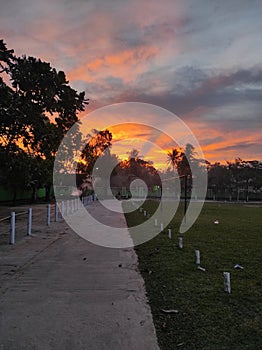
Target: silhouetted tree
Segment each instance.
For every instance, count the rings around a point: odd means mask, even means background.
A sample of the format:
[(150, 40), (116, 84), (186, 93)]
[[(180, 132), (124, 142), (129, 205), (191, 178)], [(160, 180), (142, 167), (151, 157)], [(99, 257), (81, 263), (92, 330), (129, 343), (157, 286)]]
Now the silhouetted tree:
[[(33, 185), (34, 192), (36, 186), (45, 186), (48, 200), (52, 183), (52, 172), (54, 160), (59, 144), (66, 133), (74, 124), (78, 120), (77, 113), (84, 110), (84, 105), (88, 103), (83, 92), (79, 93), (70, 87), (66, 78), (65, 73), (61, 71), (57, 72), (49, 63), (44, 62), (37, 58), (24, 56), (20, 57), (16, 57), (13, 50), (8, 50), (3, 40), (0, 40), (0, 65), (1, 73), (6, 78), (0, 77), (0, 135), (2, 151), (8, 155), (10, 159), (15, 158), (18, 164), (19, 155), (24, 162), (24, 153), (28, 156), (26, 164), (33, 162), (34, 166), (37, 162), (38, 171), (34, 173), (33, 183), (28, 176), (27, 183)], [(15, 181), (11, 184), (9, 180), (9, 186), (13, 187), (16, 186)], [(18, 177), (20, 166), (15, 171), (15, 165), (12, 170), (17, 172)], [(72, 139), (72, 144), (77, 141), (78, 136)], [(40, 171), (43, 166), (44, 171)], [(43, 172), (46, 176), (41, 176)], [(8, 79), (8, 83), (4, 82)]]

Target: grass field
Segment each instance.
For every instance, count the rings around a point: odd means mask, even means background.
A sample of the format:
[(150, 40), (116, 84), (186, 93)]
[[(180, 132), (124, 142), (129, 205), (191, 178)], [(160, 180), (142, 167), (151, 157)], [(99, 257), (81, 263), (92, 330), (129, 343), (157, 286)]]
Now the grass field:
[[(211, 203), (206, 203), (197, 221), (189, 231), (184, 234), (184, 249), (178, 249), (178, 232), (182, 217), (182, 205), (179, 209), (174, 219), (166, 229), (152, 240), (135, 248), (139, 258), (139, 268), (145, 280), (148, 298), (151, 306), (159, 343), (161, 349), (206, 350), (257, 350), (262, 349), (262, 222), (262, 208), (257, 206)], [(146, 219), (138, 210), (125, 215), (129, 226), (135, 226)], [(231, 294), (224, 292), (223, 275), (224, 270), (231, 273)], [(195, 263), (195, 249), (201, 250), (201, 266), (205, 268), (206, 272), (198, 270)], [(153, 201), (148, 201), (142, 206), (152, 214), (158, 203)], [(170, 226), (172, 230), (172, 239), (167, 238), (167, 230)], [(241, 270), (234, 269), (235, 264), (239, 264), (245, 268)], [(177, 310), (177, 313), (166, 313), (161, 310)], [(215, 225), (214, 220), (219, 220), (219, 224)]]

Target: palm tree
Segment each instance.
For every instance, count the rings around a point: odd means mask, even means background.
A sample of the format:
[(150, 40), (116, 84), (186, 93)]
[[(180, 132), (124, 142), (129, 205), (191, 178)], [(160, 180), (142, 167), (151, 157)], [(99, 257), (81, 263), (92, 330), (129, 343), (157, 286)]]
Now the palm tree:
[(177, 170), (178, 166), (178, 165), (182, 158), (183, 154), (183, 152), (178, 148), (173, 148), (172, 150), (167, 152), (167, 162), (172, 165), (173, 172), (175, 172), (175, 167)]

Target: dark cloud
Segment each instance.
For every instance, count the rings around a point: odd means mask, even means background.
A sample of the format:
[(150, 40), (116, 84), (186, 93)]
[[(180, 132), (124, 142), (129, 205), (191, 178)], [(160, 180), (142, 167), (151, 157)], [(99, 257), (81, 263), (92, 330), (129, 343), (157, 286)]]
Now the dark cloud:
[[(138, 79), (139, 83), (134, 87), (129, 88), (123, 84), (122, 89), (119, 90), (118, 100), (145, 102), (155, 104), (179, 114), (185, 114), (193, 111), (199, 107), (207, 107), (211, 108), (227, 106), (239, 104), (242, 109), (244, 103), (248, 105), (250, 102), (254, 103), (254, 111), (249, 110), (249, 118), (254, 114), (256, 119), (261, 117), (257, 115), (258, 103), (260, 106), (262, 95), (262, 68), (255, 67), (248, 70), (240, 70), (230, 73), (224, 74), (216, 72), (215, 73), (191, 67), (184, 67), (177, 72), (173, 72), (166, 89), (160, 93), (155, 93), (153, 89), (157, 86), (158, 82), (152, 83), (146, 74)], [(162, 71), (158, 78), (164, 75)], [(241, 112), (239, 111), (241, 119)]]
[(224, 137), (220, 136), (216, 137), (210, 138), (204, 138), (199, 140), (201, 144), (201, 146), (206, 146), (221, 142), (222, 141), (224, 141)]
[(262, 144), (262, 139), (259, 139), (255, 141), (257, 142), (252, 141), (252, 142), (245, 141), (247, 142), (239, 142), (235, 143), (232, 145), (224, 146), (226, 147), (217, 148), (217, 152), (222, 152), (235, 150), (233, 151), (240, 151), (244, 149), (253, 148), (257, 148), (259, 144)]

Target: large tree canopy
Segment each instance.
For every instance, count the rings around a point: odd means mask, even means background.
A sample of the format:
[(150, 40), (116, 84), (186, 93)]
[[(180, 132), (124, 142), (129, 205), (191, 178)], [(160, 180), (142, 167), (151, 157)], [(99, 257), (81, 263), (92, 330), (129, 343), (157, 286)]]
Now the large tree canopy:
[[(16, 57), (13, 50), (8, 50), (4, 42), (0, 39), (0, 112), (1, 178), (4, 183), (14, 188), (21, 167), (20, 160), (29, 170), (30, 176), (25, 174), (24, 184), (28, 187), (46, 186), (49, 190), (52, 182), (52, 168), (57, 149), (64, 135), (78, 120), (78, 113), (83, 111), (87, 102), (84, 92), (79, 93), (71, 87), (66, 79), (65, 73), (52, 68), (50, 64), (34, 57)], [(76, 134), (72, 140), (73, 144), (80, 137)], [(12, 177), (8, 172), (12, 170)]]

